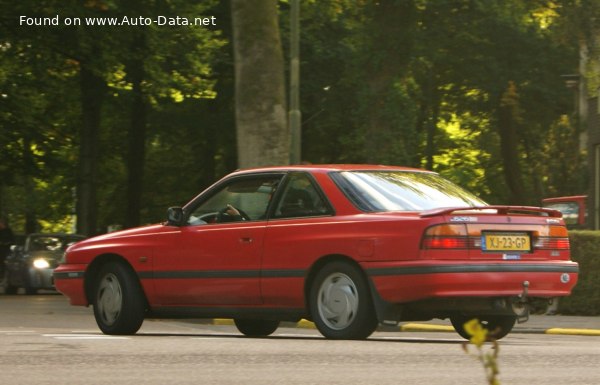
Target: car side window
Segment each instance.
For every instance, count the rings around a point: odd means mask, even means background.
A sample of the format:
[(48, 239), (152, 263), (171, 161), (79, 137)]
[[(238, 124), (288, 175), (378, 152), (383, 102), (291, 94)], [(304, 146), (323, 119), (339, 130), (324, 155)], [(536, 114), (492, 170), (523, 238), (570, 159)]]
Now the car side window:
[(281, 175), (269, 176), (262, 176), (256, 177), (247, 177), (236, 179), (226, 184), (200, 203), (191, 213), (188, 219), (188, 225), (196, 225), (229, 222), (265, 220), (267, 211), (272, 197), (281, 178)]
[(308, 175), (304, 173), (295, 173), (290, 175), (283, 189), (282, 193), (274, 213), (274, 218), (289, 218), (328, 215), (332, 213), (323, 196)]

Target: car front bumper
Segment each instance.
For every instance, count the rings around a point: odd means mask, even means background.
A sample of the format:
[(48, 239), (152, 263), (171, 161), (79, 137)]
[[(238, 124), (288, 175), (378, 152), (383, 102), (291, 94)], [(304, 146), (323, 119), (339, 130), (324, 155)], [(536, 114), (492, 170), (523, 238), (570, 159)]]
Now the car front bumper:
[(89, 305), (85, 291), (84, 284), (84, 276), (87, 265), (81, 265), (61, 265), (54, 270), (54, 281), (56, 290), (68, 297), (71, 305), (85, 306)]

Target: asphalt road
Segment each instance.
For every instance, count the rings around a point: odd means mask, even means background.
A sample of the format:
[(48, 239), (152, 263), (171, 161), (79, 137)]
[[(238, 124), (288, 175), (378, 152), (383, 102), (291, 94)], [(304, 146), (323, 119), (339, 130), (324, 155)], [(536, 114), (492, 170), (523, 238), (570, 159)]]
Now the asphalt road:
[[(46, 294), (34, 296), (0, 296), (0, 385), (21, 384), (253, 384), (395, 384), (486, 384), (482, 365), (462, 350), (462, 338), (450, 332), (377, 332), (367, 341), (326, 341), (313, 329), (281, 327), (273, 337), (256, 339), (242, 337), (233, 326), (175, 321), (146, 321), (137, 335), (122, 337), (101, 335), (95, 324), (91, 309), (69, 306), (63, 296)], [(536, 333), (514, 333), (500, 341), (499, 363), (501, 384), (600, 384), (600, 337), (580, 335), (552, 335)]]

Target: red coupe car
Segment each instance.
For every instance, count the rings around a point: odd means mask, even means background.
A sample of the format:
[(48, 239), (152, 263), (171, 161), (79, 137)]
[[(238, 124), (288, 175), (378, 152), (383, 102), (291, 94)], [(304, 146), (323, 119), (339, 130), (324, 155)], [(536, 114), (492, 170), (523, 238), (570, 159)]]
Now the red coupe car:
[(240, 332), (249, 336), (265, 336), (274, 332), (281, 321), (313, 320), (324, 337), (335, 339), (365, 339), (382, 323), (449, 318), (459, 334), (468, 338), (463, 326), (468, 319), (476, 318), (499, 339), (509, 333), (517, 320), (526, 320), (531, 300), (568, 296), (578, 278), (578, 264), (570, 260), (569, 238), (559, 211), (535, 207), (491, 206), (433, 172), (399, 167), (344, 165), (315, 165), (264, 168), (238, 171), (228, 175), (182, 207), (169, 208), (166, 223), (112, 233), (82, 241), (68, 249), (64, 263), (54, 271), (56, 288), (70, 298), (71, 305), (93, 306), (98, 327), (106, 334), (136, 334), (145, 318), (233, 318)]

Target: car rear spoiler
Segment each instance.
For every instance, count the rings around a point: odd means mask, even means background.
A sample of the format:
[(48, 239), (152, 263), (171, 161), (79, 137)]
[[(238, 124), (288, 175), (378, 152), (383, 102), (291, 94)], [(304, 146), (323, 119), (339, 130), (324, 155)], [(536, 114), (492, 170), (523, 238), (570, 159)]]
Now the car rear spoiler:
[(560, 211), (553, 209), (529, 206), (513, 206), (491, 205), (489, 206), (442, 208), (434, 209), (425, 211), (420, 214), (421, 217), (429, 217), (441, 215), (446, 215), (459, 212), (463, 214), (470, 212), (474, 214), (490, 214), (485, 211), (495, 210), (497, 215), (507, 215), (511, 214), (516, 215), (534, 215), (561, 218), (562, 214)]

